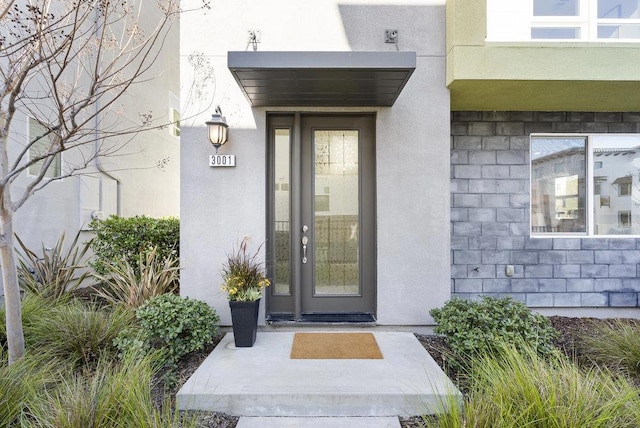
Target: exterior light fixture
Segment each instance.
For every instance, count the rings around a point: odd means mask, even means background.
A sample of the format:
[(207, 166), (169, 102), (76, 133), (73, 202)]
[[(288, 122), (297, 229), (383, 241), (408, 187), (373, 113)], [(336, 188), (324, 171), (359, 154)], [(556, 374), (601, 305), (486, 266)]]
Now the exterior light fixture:
[(209, 140), (216, 149), (216, 153), (221, 145), (225, 144), (227, 142), (228, 132), (228, 126), (219, 106), (217, 106), (215, 112), (209, 121), (205, 122), (208, 128), (208, 132)]

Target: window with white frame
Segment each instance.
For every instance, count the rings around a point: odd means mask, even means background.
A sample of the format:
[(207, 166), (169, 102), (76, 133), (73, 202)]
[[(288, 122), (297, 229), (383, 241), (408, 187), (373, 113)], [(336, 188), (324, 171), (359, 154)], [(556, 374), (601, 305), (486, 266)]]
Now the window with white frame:
[[(30, 160), (38, 158), (48, 153), (51, 149), (52, 139), (47, 133), (47, 127), (33, 118), (28, 117), (28, 143), (30, 144), (28, 153)], [(59, 153), (54, 156), (52, 161), (44, 175), (45, 178), (53, 178), (60, 177), (62, 173), (62, 155)], [(29, 175), (34, 176), (39, 176), (47, 158), (44, 158), (34, 163), (29, 166)]]
[(583, 41), (640, 40), (640, 0), (487, 0), (487, 39), (499, 41), (539, 40), (562, 41), (570, 40)]
[[(640, 135), (596, 134), (592, 135), (532, 135), (531, 140), (531, 234), (542, 236), (575, 235), (593, 236), (640, 235), (640, 150)], [(557, 164), (563, 164), (565, 168), (559, 169)], [(597, 168), (597, 176), (593, 174)]]

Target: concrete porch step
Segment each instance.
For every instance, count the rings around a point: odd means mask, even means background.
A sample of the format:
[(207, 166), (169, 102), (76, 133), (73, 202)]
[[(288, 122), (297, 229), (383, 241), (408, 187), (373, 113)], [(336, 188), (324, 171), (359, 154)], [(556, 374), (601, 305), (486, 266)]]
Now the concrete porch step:
[(250, 348), (238, 348), (234, 346), (232, 333), (228, 333), (201, 366), (183, 386), (177, 394), (177, 404), (180, 409), (218, 411), (238, 416), (280, 417), (360, 417), (411, 416), (434, 413), (451, 403), (449, 395), (460, 401), (460, 393), (418, 341), (412, 333), (369, 330), (361, 329), (357, 332), (373, 331), (384, 358), (379, 360), (293, 360), (289, 358), (294, 332), (259, 332), (255, 345)]
[(308, 417), (241, 417), (236, 428), (400, 428), (400, 423), (398, 417), (317, 417), (319, 418)]

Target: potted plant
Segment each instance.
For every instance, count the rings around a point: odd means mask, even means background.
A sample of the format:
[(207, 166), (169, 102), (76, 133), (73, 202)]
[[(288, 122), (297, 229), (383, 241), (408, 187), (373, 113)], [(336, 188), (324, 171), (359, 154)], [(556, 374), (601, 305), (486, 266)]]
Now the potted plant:
[(251, 347), (255, 343), (257, 328), (259, 304), (265, 287), (269, 286), (270, 282), (265, 276), (263, 264), (258, 257), (262, 243), (255, 252), (251, 252), (248, 247), (249, 243), (249, 237), (245, 235), (238, 247), (229, 254), (222, 270), (223, 283), (222, 288), (227, 294), (231, 311), (234, 339), (236, 347)]

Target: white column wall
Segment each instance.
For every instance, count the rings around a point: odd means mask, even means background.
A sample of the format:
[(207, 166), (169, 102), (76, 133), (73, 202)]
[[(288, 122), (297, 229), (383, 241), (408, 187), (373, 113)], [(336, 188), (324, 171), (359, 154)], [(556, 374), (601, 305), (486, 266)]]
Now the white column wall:
[[(397, 29), (399, 33), (399, 50), (417, 51), (417, 68), (394, 106), (390, 108), (367, 108), (299, 109), (306, 111), (376, 111), (377, 203), (377, 313), (379, 325), (420, 325), (433, 323), (428, 311), (443, 304), (450, 296), (449, 169), (450, 126), (449, 95), (445, 85), (444, 1), (412, 1), (392, 6), (388, 1), (280, 0), (265, 2), (257, 0), (216, 0), (207, 14), (186, 14), (181, 21), (182, 100), (191, 86), (194, 77), (189, 64), (189, 55), (200, 53), (213, 66), (216, 83), (210, 87), (211, 107), (200, 112), (195, 108), (183, 112), (183, 117), (194, 115), (194, 121), (183, 123), (181, 139), (181, 291), (183, 295), (204, 300), (215, 308), (225, 325), (231, 324), (226, 296), (220, 291), (220, 270), (227, 252), (246, 234), (251, 235), (256, 246), (265, 239), (266, 171), (266, 111), (295, 111), (295, 108), (279, 109), (251, 108), (225, 66), (227, 51), (246, 49), (249, 29), (259, 29), (261, 34), (260, 51), (316, 50), (321, 51), (373, 51), (396, 50), (394, 44), (384, 44), (384, 29)], [(236, 168), (209, 168), (208, 156), (216, 151), (207, 141), (205, 123), (219, 103), (230, 126), (229, 143), (220, 148), (220, 153), (236, 154)], [(182, 1), (185, 8), (199, 0)]]

